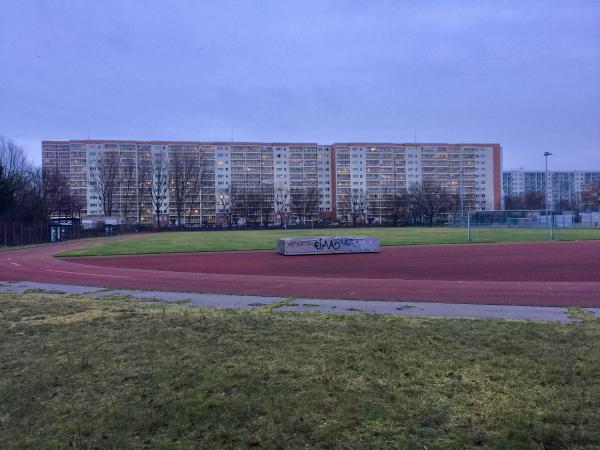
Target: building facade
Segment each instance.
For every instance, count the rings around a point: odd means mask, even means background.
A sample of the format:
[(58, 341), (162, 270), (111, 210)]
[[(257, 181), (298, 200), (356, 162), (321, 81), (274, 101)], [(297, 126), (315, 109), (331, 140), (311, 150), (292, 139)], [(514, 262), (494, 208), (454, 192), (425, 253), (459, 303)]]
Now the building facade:
[(547, 171), (527, 171), (519, 168), (519, 170), (503, 171), (503, 197), (515, 197), (528, 192), (536, 192), (544, 194), (548, 202), (549, 209), (558, 209), (561, 205), (577, 207), (581, 199), (581, 195), (586, 186), (594, 182), (600, 181), (600, 171)]
[(373, 223), (391, 222), (397, 210), (395, 199), (410, 193), (411, 186), (439, 186), (455, 199), (455, 210), (459, 212), (501, 209), (501, 146), (497, 144), (404, 144), (382, 143), (337, 143), (332, 145), (332, 176), (335, 181), (335, 192), (333, 196), (334, 214), (338, 219), (347, 216), (355, 221), (357, 213), (362, 221)]
[(83, 216), (118, 216), (131, 223), (150, 224), (158, 220), (162, 223), (193, 225), (245, 223), (283, 223), (321, 220), (378, 223), (391, 222), (394, 200), (406, 196), (414, 185), (438, 185), (455, 198), (460, 211), (501, 209), (501, 148), (499, 144), (441, 144), (337, 143), (330, 145), (306, 143), (208, 142), (91, 140), (42, 141), (42, 160), (45, 173), (58, 172), (68, 180), (72, 195), (80, 205)]

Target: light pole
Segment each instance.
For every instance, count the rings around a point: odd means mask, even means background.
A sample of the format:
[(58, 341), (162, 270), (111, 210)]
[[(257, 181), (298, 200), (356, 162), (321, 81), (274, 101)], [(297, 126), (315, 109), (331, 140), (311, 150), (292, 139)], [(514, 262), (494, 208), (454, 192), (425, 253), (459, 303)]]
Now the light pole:
[(545, 205), (546, 221), (548, 221), (548, 193), (549, 189), (548, 172), (548, 157), (552, 155), (552, 153), (546, 151), (545, 153), (544, 151), (545, 163)]
[(464, 222), (464, 201), (463, 178), (463, 156), (462, 147), (459, 147), (459, 171), (460, 169), (459, 178), (459, 193), (460, 209), (461, 227)]

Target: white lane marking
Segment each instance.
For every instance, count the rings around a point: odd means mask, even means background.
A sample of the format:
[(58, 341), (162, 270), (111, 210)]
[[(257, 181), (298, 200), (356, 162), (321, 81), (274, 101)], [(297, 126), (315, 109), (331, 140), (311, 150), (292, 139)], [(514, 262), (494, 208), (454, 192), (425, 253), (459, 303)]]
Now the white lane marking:
[(46, 269), (47, 271), (52, 272), (70, 274), (83, 275), (90, 276), (105, 277), (126, 278), (130, 278), (129, 276), (115, 275), (107, 275), (101, 274), (87, 273), (77, 272), (67, 271), (48, 269)]
[(21, 266), (21, 264), (16, 262), (10, 261), (9, 262), (10, 264), (14, 266), (18, 266), (17, 267)]

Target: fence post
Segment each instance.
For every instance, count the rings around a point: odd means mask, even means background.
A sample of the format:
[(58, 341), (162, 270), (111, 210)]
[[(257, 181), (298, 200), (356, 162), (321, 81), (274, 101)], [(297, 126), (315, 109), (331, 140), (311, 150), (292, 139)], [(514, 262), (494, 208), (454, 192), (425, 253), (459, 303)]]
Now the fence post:
[(554, 216), (552, 212), (550, 215), (550, 239), (553, 240), (554, 240), (553, 223), (553, 218)]

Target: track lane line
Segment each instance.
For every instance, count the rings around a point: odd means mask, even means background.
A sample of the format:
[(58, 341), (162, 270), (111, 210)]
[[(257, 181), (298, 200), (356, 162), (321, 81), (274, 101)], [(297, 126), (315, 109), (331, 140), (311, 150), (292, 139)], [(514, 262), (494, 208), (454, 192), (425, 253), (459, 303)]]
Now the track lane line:
[(103, 274), (87, 273), (68, 271), (57, 270), (51, 269), (46, 269), (46, 271), (51, 272), (69, 274), (80, 275), (91, 276), (102, 277), (123, 278), (130, 278), (129, 276), (119, 275), (107, 275)]

